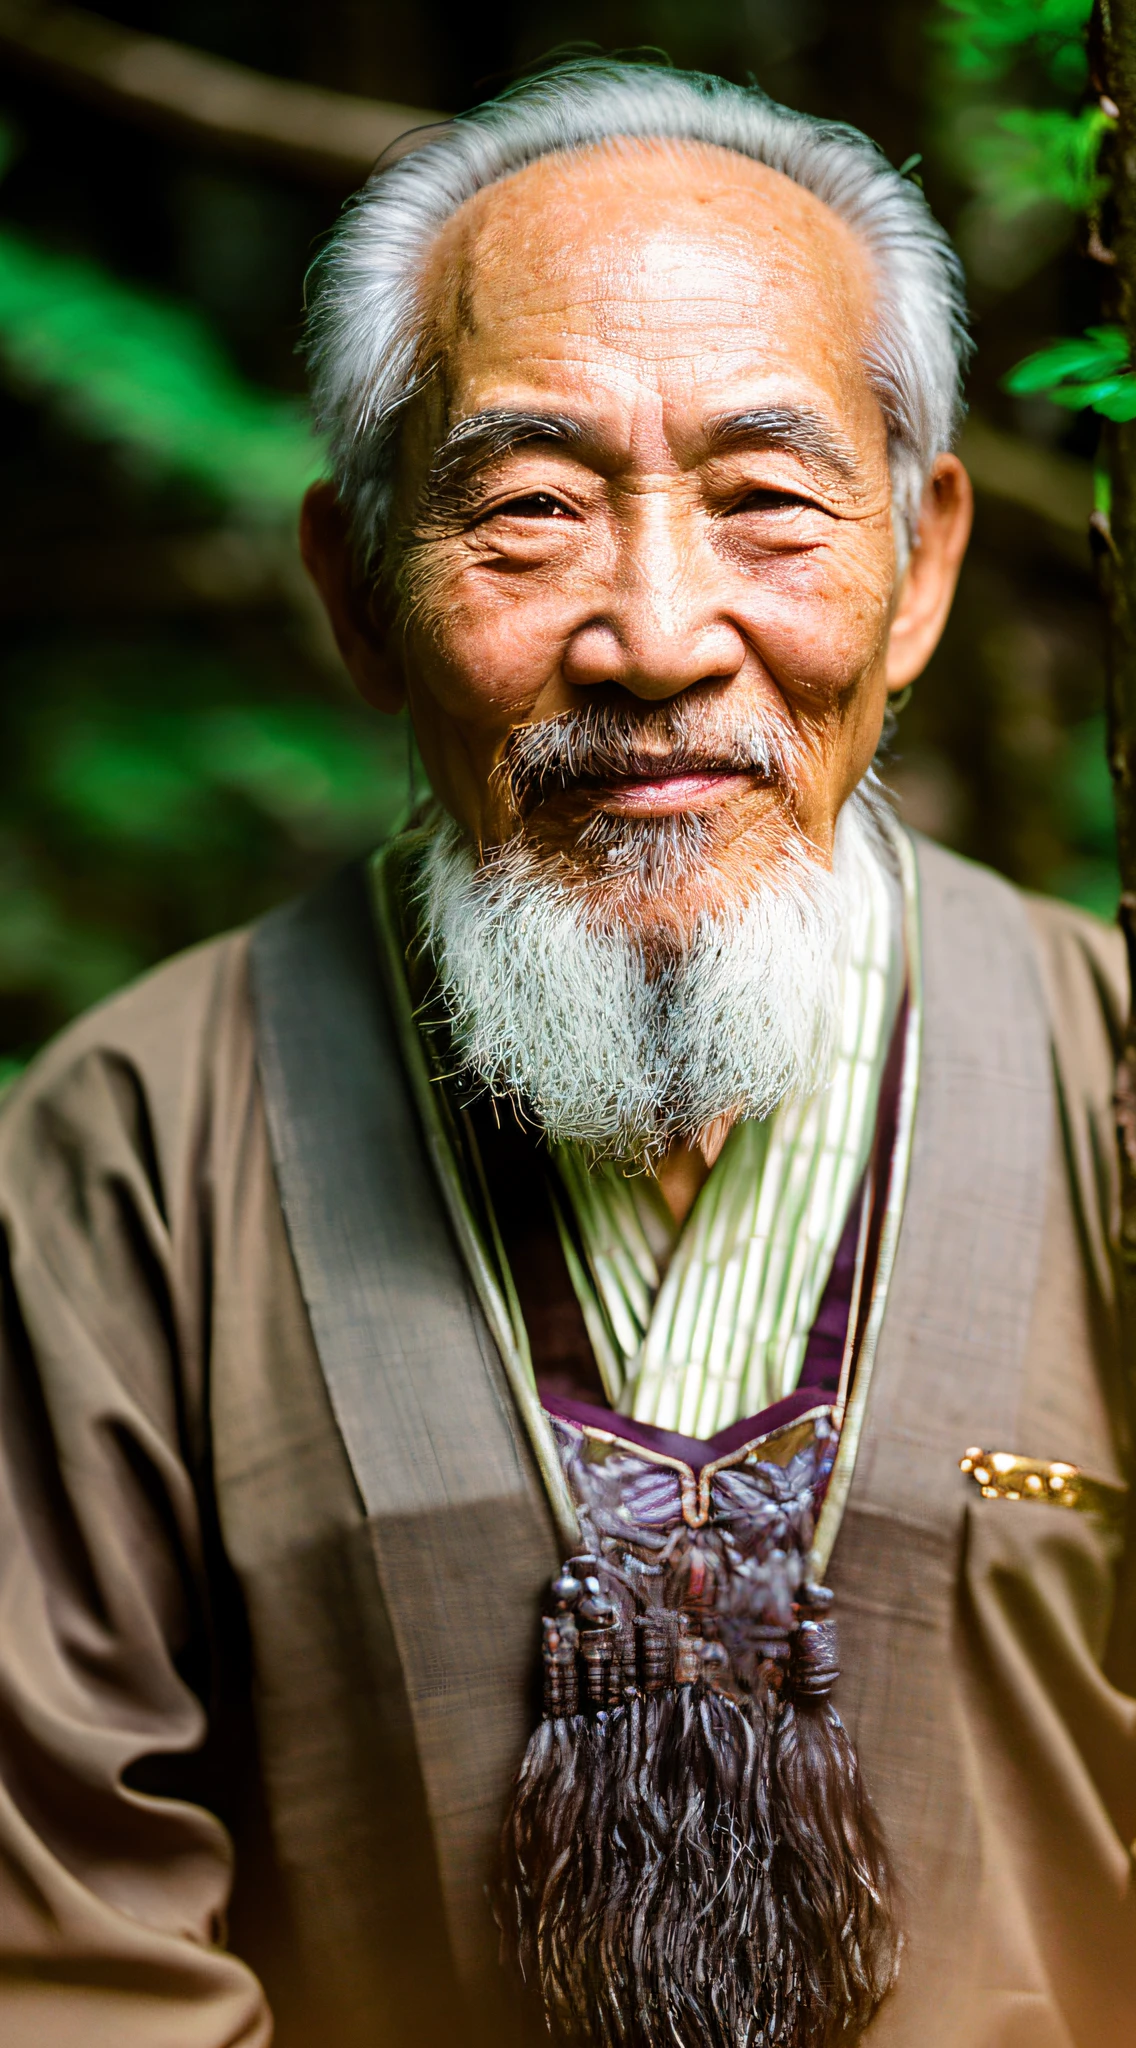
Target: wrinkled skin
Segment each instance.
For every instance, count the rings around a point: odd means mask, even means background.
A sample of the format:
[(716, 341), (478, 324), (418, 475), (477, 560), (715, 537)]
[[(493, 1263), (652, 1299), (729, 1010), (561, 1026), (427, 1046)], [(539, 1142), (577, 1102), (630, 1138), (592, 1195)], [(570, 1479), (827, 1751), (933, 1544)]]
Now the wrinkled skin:
[[(367, 699), (391, 712), (407, 700), (432, 788), (482, 847), (501, 843), (518, 825), (499, 766), (512, 730), (602, 701), (638, 720), (649, 762), (634, 775), (555, 794), (524, 818), (525, 833), (587, 892), (597, 881), (574, 842), (594, 809), (641, 819), (694, 809), (706, 824), (707, 858), (665, 901), (627, 903), (627, 917), (677, 933), (745, 889), (797, 832), (827, 861), (840, 808), (873, 759), (888, 695), (919, 675), (941, 634), (969, 531), (970, 486), (955, 456), (940, 457), (924, 500), (919, 544), (898, 578), (884, 417), (864, 364), (873, 331), (873, 275), (867, 252), (828, 208), (783, 176), (727, 151), (689, 144), (627, 143), (544, 160), (475, 196), (440, 234), (424, 284), (436, 367), (408, 411), (400, 451), (393, 525), (377, 577), (360, 575), (332, 486), (317, 486), (307, 499), (301, 540), (348, 667)], [(713, 764), (714, 746), (756, 710), (784, 734), (793, 770), (781, 783)], [(558, 432), (502, 448), (465, 446), (438, 467), (443, 440), (478, 414), (554, 414)], [(668, 738), (652, 713), (681, 697), (692, 707), (707, 770), (667, 776)], [(723, 432), (722, 421), (759, 411), (762, 430)], [(797, 424), (769, 435), (768, 414)]]

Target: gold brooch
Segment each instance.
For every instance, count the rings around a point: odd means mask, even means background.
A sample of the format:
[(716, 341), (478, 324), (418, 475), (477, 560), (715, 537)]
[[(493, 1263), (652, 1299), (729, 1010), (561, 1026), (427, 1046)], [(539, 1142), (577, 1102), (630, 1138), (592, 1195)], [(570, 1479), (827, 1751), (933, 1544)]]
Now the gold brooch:
[(984, 1497), (1011, 1500), (1030, 1500), (1102, 1515), (1117, 1521), (1121, 1517), (1125, 1496), (1124, 1488), (1086, 1477), (1076, 1465), (1058, 1461), (1046, 1461), (1003, 1451), (989, 1452), (979, 1447), (969, 1447), (959, 1461), (960, 1470), (972, 1478)]

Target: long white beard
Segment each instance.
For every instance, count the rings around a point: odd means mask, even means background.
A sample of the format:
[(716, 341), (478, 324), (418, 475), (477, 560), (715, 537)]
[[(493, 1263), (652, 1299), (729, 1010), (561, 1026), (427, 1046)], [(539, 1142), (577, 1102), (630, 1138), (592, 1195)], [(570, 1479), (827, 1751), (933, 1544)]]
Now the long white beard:
[(467, 837), (447, 819), (430, 844), (423, 871), (422, 910), (458, 1055), (491, 1091), (512, 1096), (554, 1141), (577, 1141), (595, 1155), (643, 1161), (726, 1120), (763, 1118), (787, 1097), (813, 1092), (828, 1080), (840, 1018), (847, 938), (864, 884), (864, 861), (880, 858), (877, 796), (866, 790), (851, 797), (838, 820), (831, 872), (792, 841), (741, 907), (699, 919), (684, 950), (668, 964), (648, 966), (641, 941), (627, 932), (590, 923), (583, 903), (518, 836), (479, 867)]

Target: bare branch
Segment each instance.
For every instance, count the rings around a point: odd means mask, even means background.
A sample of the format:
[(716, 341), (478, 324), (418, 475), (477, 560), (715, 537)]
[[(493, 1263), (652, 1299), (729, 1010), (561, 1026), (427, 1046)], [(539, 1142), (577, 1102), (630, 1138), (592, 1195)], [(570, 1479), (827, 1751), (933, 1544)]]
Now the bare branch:
[(268, 77), (246, 67), (158, 37), (137, 33), (84, 10), (46, 0), (0, 0), (0, 55), (25, 72), (110, 112), (170, 137), (238, 155), (345, 188), (359, 184), (379, 155), (403, 139), (413, 147), (413, 131), (442, 122), (444, 115)]

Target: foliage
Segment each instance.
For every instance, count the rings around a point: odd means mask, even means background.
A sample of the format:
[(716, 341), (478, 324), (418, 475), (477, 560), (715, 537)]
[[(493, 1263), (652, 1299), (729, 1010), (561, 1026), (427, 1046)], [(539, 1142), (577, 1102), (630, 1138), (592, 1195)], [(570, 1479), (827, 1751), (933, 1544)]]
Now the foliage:
[(944, 150), (971, 195), (958, 224), (961, 242), (975, 280), (994, 294), (1013, 287), (1043, 267), (1070, 237), (1078, 216), (1097, 207), (1108, 187), (1099, 170), (1100, 146), (1112, 123), (1099, 105), (1082, 105), (1087, 79), (1085, 36), (1090, 0), (942, 0), (933, 33), (940, 52), (935, 84)]
[(1042, 396), (1072, 411), (1091, 410), (1113, 422), (1136, 419), (1136, 376), (1130, 366), (1127, 338), (1119, 325), (1106, 325), (1089, 328), (1082, 338), (1055, 342), (1019, 363), (1005, 378), (1005, 389), (1018, 396)]
[(1070, 733), (1056, 792), (1061, 818), (1070, 846), (1070, 860), (1052, 877), (1055, 890), (1110, 921), (1116, 918), (1118, 891), (1115, 813), (1106, 742), (1106, 721), (1102, 712), (1081, 723)]
[(116, 279), (94, 261), (50, 250), (10, 230), (0, 231), (0, 355), (10, 383), (52, 401), (69, 426), (90, 438), (111, 441), (154, 474), (175, 473), (252, 517), (292, 517), (302, 488), (320, 472), (320, 456), (301, 406), (249, 385), (238, 376), (200, 314)]
[[(1038, 85), (1038, 74), (1068, 102), (1058, 106), (990, 106), (974, 109), (958, 123), (959, 156), (976, 196), (992, 216), (1008, 222), (1046, 203), (1064, 208), (1071, 216), (1095, 213), (1110, 184), (1098, 166), (1103, 140), (1116, 124), (1100, 105), (1074, 106), (1087, 82), (1085, 37), (1092, 0), (943, 0), (945, 16), (938, 29), (956, 79), (1000, 87), (1010, 83)], [(1126, 339), (1118, 326), (1095, 326), (1078, 339), (1057, 341), (1020, 362), (1004, 379), (1004, 389), (1018, 397), (1043, 397), (1071, 411), (1091, 410), (1113, 421), (1136, 418), (1136, 378), (1130, 366)]]
[[(1036, 310), (1063, 280), (1059, 271), (1043, 283), (1037, 275), (1069, 245), (1086, 215), (1096, 225), (1109, 188), (1100, 157), (1115, 122), (1089, 93), (1086, 35), (1093, 0), (939, 0), (931, 30), (938, 57), (931, 78), (941, 150), (967, 193), (956, 229), (988, 337), (995, 306), (1013, 335), (1011, 363), (1027, 337), (1050, 324)], [(988, 619), (975, 636), (989, 718), (985, 771), (964, 768), (965, 786), (1007, 820), (994, 834), (993, 857), (1020, 875), (1030, 869), (1050, 890), (1114, 917), (1118, 893), (1114, 811), (1099, 712), (1090, 712), (1100, 681), (1094, 642), (1095, 602), (1089, 589), (1047, 605), (1040, 590), (1016, 629), (995, 623), (1003, 592), (987, 591)], [(1123, 337), (1116, 328), (1096, 326), (1031, 353), (987, 392), (996, 407), (999, 389), (1022, 404), (1013, 425), (1028, 435), (1052, 438), (1036, 401), (1049, 400), (1069, 413), (1090, 409), (1108, 418), (1136, 417), (1136, 383)], [(970, 567), (955, 618), (983, 585), (978, 561)], [(1094, 477), (1096, 509), (1107, 509), (1108, 474), (1101, 468)], [(1062, 611), (1070, 621), (1082, 606), (1081, 634), (1066, 639)], [(1087, 546), (1082, 557), (1089, 586)]]
[(1097, 106), (1071, 113), (1063, 109), (1013, 108), (959, 124), (967, 170), (976, 193), (1003, 219), (1011, 219), (1041, 202), (1052, 201), (1075, 213), (1091, 210), (1108, 188), (1097, 167), (1102, 137), (1113, 125)]
[[(304, 885), (321, 865), (350, 856), (389, 832), (407, 803), (407, 730), (377, 720), (346, 698), (329, 703), (322, 677), (268, 674), (219, 654), (214, 637), (185, 625), (147, 639), (107, 632), (93, 645), (64, 631), (7, 652), (0, 746), (0, 984), (6, 1016), (0, 1088), (39, 1038), (159, 957)], [(94, 258), (61, 252), (7, 226), (0, 229), (0, 375), (10, 391), (45, 405), (70, 433), (111, 448), (135, 473), (144, 519), (148, 485), (171, 480), (191, 488), (191, 519), (222, 511), (229, 526), (293, 520), (301, 491), (322, 465), (302, 406), (242, 378), (202, 313), (114, 275)], [(0, 170), (12, 139), (0, 127)]]
[(937, 25), (938, 38), (948, 52), (957, 77), (972, 83), (1001, 82), (1019, 65), (1024, 53), (1035, 58), (1059, 90), (1077, 92), (1086, 81), (1085, 33), (1091, 10), (1091, 0), (943, 0), (944, 16)]
[(127, 642), (110, 635), (82, 651), (63, 633), (52, 648), (41, 643), (8, 661), (9, 696), (0, 784), (0, 985), (13, 1023), (8, 1049), (18, 1051), (161, 956), (302, 887), (314, 869), (352, 856), (385, 836), (409, 805), (406, 723), (379, 720), (348, 699), (334, 702), (290, 694), (275, 675), (219, 659), (206, 641), (186, 645), (186, 635)]
[(346, 716), (314, 703), (272, 705), (245, 702), (202, 708), (106, 707), (96, 719), (78, 717), (57, 735), (40, 772), (43, 794), (85, 832), (153, 860), (216, 853), (219, 838), (241, 839), (236, 798), (282, 828), (300, 847), (337, 852), (380, 831), (403, 797), (398, 771), (385, 746)]

